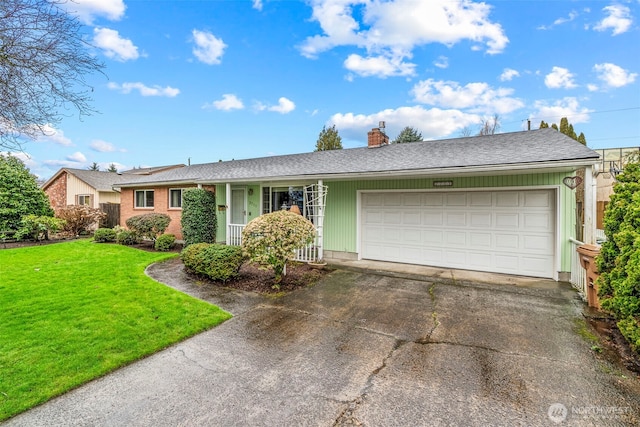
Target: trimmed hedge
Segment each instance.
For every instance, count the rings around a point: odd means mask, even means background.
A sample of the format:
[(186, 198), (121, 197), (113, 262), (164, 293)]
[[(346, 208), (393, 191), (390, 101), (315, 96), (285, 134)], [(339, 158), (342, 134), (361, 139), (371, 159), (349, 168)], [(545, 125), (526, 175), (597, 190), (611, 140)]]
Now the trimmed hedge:
[(198, 243), (215, 243), (217, 230), (216, 201), (215, 195), (211, 192), (200, 188), (191, 188), (183, 191), (181, 223), (182, 233), (185, 247)]
[(219, 244), (199, 243), (188, 245), (181, 253), (181, 258), (187, 272), (204, 276), (212, 280), (223, 282), (238, 276), (239, 270), (244, 260), (241, 248), (236, 246), (228, 246)]
[(123, 230), (118, 231), (116, 235), (116, 243), (124, 245), (134, 245), (140, 242), (139, 238), (137, 234), (131, 231), (126, 229), (121, 229)]
[(158, 236), (163, 234), (170, 223), (171, 219), (168, 215), (157, 213), (149, 213), (131, 217), (126, 220), (127, 227), (141, 238), (146, 238), (155, 241)]
[(172, 234), (163, 234), (158, 237), (155, 242), (154, 248), (159, 251), (168, 251), (172, 249), (175, 245), (176, 237)]
[(98, 228), (94, 233), (94, 241), (100, 243), (108, 243), (115, 242), (117, 233), (114, 229), (108, 228)]

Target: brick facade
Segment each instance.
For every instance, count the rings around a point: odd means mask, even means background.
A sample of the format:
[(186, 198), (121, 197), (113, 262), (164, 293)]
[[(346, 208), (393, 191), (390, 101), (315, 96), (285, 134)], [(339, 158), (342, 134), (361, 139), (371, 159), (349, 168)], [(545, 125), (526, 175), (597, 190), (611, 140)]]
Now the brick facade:
[(389, 145), (389, 137), (385, 134), (378, 128), (373, 128), (368, 134), (368, 148), (375, 148), (380, 147), (384, 145)]
[(67, 172), (63, 172), (49, 185), (47, 187), (44, 191), (49, 198), (52, 208), (55, 210), (66, 206), (67, 192), (67, 184), (68, 174)]
[[(122, 188), (120, 200), (120, 224), (125, 227), (127, 219), (133, 216), (149, 213), (159, 213), (166, 214), (172, 219), (165, 233), (170, 234), (174, 234), (178, 240), (182, 240), (181, 225), (181, 219), (182, 209), (173, 208), (169, 208), (169, 190), (177, 187), (150, 187), (128, 188)], [(154, 190), (154, 208), (135, 208), (135, 190)], [(215, 192), (215, 186), (203, 186), (207, 191)], [(189, 187), (178, 187), (180, 188), (187, 188)]]

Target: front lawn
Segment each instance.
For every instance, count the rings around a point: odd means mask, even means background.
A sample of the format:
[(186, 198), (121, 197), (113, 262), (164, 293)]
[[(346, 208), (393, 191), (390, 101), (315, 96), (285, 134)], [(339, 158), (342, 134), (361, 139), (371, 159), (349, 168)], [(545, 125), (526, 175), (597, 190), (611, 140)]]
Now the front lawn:
[(167, 259), (178, 254), (152, 253), (118, 245), (98, 244), (85, 239), (71, 242), (15, 249), (0, 250), (0, 421), (12, 416), (117, 368), (155, 352), (183, 339), (210, 328), (231, 317), (228, 313), (210, 304), (193, 298), (156, 282), (146, 276), (143, 270), (151, 263)]

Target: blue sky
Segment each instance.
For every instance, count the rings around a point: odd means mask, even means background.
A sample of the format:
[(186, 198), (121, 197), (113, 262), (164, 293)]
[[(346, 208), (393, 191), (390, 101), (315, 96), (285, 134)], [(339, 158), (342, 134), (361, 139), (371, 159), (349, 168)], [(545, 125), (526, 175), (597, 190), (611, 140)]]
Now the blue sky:
[(321, 127), (335, 124), (346, 148), (366, 146), (366, 133), (384, 119), (391, 139), (405, 126), (415, 126), (426, 139), (459, 137), (465, 127), (476, 133), (482, 120), (499, 114), (502, 132), (525, 130), (528, 118), (536, 129), (541, 121), (557, 122), (565, 115), (592, 148), (640, 146), (640, 1), (522, 1), (394, 0), (226, 1), (210, 0), (77, 0), (67, 6), (83, 21), (86, 39), (94, 46), (93, 53), (106, 63), (105, 75), (91, 75), (94, 108), (100, 113), (80, 119), (70, 111), (61, 123), (50, 127), (50, 135), (25, 144), (21, 155), (33, 173), (46, 180), (61, 167), (85, 168), (95, 162), (105, 169), (111, 162), (120, 169), (191, 162), (196, 163), (313, 151)]

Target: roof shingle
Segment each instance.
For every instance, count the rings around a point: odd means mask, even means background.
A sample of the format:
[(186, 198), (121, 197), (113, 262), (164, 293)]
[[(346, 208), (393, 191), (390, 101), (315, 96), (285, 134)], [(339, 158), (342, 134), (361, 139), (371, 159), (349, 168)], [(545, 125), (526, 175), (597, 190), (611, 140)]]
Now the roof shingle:
[(450, 169), (499, 165), (515, 165), (582, 160), (587, 164), (598, 158), (598, 153), (553, 129), (541, 129), (532, 131), (508, 133), (483, 136), (387, 145), (379, 148), (357, 148), (286, 155), (193, 165), (171, 170), (136, 180), (121, 181), (122, 186), (158, 182), (222, 182), (226, 181), (282, 179), (304, 176), (323, 176), (328, 179), (333, 175), (422, 171), (433, 169)]

